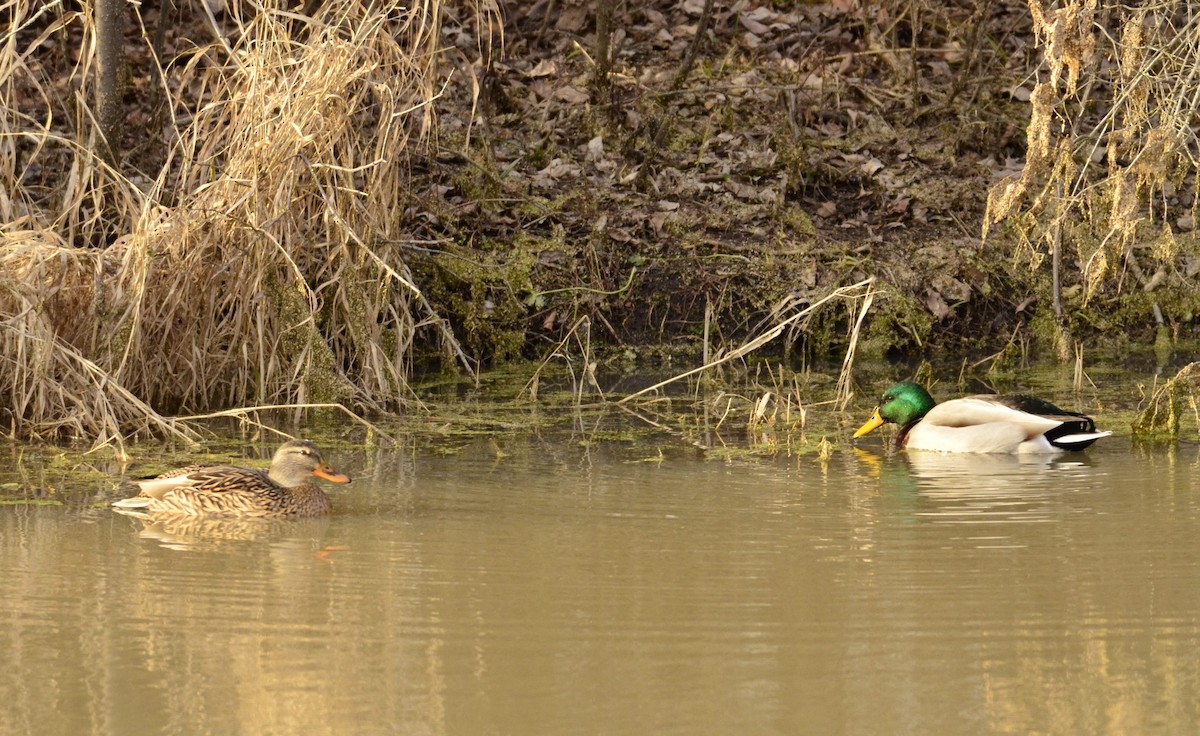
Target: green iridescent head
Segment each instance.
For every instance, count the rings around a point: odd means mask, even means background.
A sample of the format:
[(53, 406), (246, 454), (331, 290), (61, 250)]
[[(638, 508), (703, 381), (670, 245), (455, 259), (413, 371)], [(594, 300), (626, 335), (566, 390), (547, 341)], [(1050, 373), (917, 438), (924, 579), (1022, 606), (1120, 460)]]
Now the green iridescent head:
[(857, 438), (866, 435), (885, 423), (895, 423), (903, 427), (920, 419), (937, 404), (925, 388), (913, 382), (902, 382), (888, 389), (884, 394), (872, 417), (855, 432), (853, 437)]

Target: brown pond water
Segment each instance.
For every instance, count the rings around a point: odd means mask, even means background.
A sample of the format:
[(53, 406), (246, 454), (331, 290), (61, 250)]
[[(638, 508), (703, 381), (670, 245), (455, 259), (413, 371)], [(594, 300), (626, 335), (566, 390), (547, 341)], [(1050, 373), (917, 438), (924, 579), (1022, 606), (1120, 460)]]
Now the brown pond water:
[(356, 483), (334, 490), (335, 516), (322, 522), (152, 527), (102, 508), (0, 506), (0, 733), (46, 734), (1185, 734), (1200, 730), (1200, 456), (1194, 444), (1161, 451), (1132, 450), (1126, 438), (1109, 438), (1084, 455), (1041, 462), (985, 457), (880, 457), (863, 451), (839, 451), (826, 463), (812, 457), (710, 458), (678, 441), (584, 443), (567, 436), (507, 442), (501, 456), (489, 440), (465, 441), (459, 452), (329, 453)]

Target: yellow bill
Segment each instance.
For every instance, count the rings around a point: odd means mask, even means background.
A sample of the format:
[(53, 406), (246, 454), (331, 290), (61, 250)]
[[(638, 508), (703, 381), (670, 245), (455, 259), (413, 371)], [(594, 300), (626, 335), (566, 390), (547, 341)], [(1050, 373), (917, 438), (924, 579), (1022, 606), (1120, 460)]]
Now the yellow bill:
[(853, 438), (858, 438), (868, 434), (881, 426), (885, 422), (881, 416), (877, 407), (871, 418), (866, 422), (853, 434)]

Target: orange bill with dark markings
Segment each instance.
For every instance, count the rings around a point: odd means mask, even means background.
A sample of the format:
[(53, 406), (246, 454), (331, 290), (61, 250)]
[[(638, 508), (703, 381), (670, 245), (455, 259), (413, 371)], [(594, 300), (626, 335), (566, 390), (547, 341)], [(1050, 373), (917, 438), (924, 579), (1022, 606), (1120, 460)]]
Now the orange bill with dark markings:
[(351, 479), (346, 475), (337, 472), (323, 463), (313, 470), (313, 475), (317, 477), (322, 478), (331, 482), (341, 484), (350, 483)]

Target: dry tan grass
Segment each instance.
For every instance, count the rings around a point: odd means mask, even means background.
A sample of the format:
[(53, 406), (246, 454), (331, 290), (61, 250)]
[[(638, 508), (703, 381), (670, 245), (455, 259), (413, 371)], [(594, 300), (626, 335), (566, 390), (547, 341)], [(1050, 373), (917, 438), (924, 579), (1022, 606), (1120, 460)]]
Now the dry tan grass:
[[(79, 24), (86, 39), (92, 32), (85, 13), (65, 13), (48, 25), (42, 3), (17, 2), (11, 6), (17, 22), (0, 49), (0, 95), (36, 93), (36, 102), (0, 112), (0, 343), (0, 412), (13, 436), (111, 438), (141, 431), (181, 431), (162, 414), (196, 413), (245, 404), (338, 403), (395, 410), (406, 402), (411, 349), (420, 329), (438, 332), (452, 358), (466, 361), (453, 335), (426, 301), (405, 264), (406, 149), (432, 127), (434, 101), (442, 85), (439, 39), (441, 3), (325, 1), (314, 18), (304, 18), (268, 0), (231, 3), (237, 30), (171, 64), (167, 78), (171, 140), (167, 164), (155, 180), (132, 182), (91, 153), (96, 131), (89, 110), (92, 59), (85, 53), (70, 82), (81, 90), (73, 101), (61, 98), (62, 81), (45, 78), (29, 62), (54, 35)], [(24, 184), (30, 167), (62, 169), (54, 192)], [(73, 127), (83, 132), (81, 146), (60, 131)], [(44, 32), (32, 37), (20, 29), (46, 25)]]
[[(1031, 94), (1026, 163), (1020, 175), (1007, 177), (990, 190), (982, 235), (1004, 220), (1013, 224), (1038, 265), (1043, 254), (1069, 245), (1080, 263), (1085, 294), (1090, 296), (1131, 259), (1135, 242), (1152, 242), (1151, 257), (1167, 262), (1178, 254), (1178, 245), (1169, 230), (1183, 217), (1196, 221), (1200, 199), (1194, 195), (1199, 185), (1200, 101), (1195, 94), (1195, 70), (1200, 62), (1200, 14), (1192, 3), (1124, 4), (1107, 0), (1072, 0), (1054, 5), (1034, 0), (1029, 5), (1046, 64)], [(1164, 207), (1184, 188), (1193, 190), (1189, 209)]]

